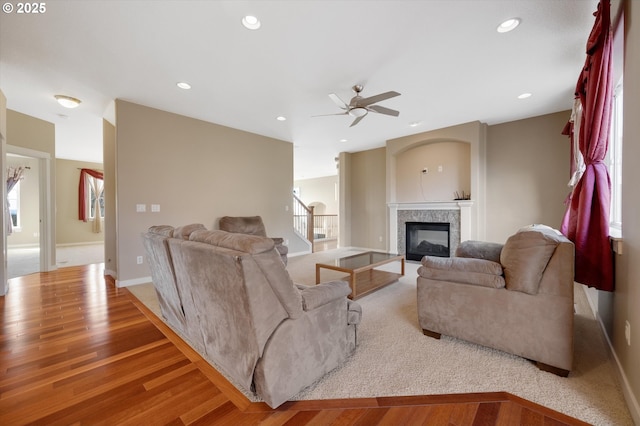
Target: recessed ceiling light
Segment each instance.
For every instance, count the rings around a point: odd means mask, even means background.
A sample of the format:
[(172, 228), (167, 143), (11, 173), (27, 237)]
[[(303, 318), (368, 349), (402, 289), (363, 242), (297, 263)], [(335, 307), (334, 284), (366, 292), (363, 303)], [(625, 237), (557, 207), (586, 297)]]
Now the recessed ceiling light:
[(346, 142), (349, 140), (345, 139), (340, 139), (340, 142)]
[(191, 85), (185, 82), (179, 82), (175, 85), (180, 88), (186, 90), (191, 89)]
[(422, 123), (419, 121), (416, 121), (409, 123), (409, 126), (412, 127), (416, 127), (420, 125)]
[(507, 20), (506, 20), (500, 24), (497, 28), (498, 33), (505, 33), (514, 30), (520, 23), (520, 19), (518, 18), (512, 18)]
[(287, 119), (287, 118), (283, 116), (280, 116), (276, 117), (276, 120), (281, 121), (286, 121)]
[(252, 30), (256, 30), (260, 28), (261, 24), (261, 23), (257, 17), (250, 15), (246, 16), (242, 18), (242, 23), (245, 28)]
[(81, 102), (79, 99), (64, 95), (54, 95), (54, 97), (58, 102), (58, 103), (64, 107), (69, 108), (76, 108)]
[(523, 93), (521, 94), (516, 98), (521, 99), (525, 99), (530, 97), (533, 95), (530, 93)]

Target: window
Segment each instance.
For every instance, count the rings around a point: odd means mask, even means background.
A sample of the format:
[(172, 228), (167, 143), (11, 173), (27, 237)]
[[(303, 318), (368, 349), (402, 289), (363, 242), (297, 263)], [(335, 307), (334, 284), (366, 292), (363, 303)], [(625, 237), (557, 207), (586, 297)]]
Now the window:
[[(85, 210), (89, 212), (89, 219), (95, 219), (95, 207), (96, 193), (94, 189), (93, 185), (88, 185), (89, 189), (86, 197), (87, 209)], [(100, 217), (104, 219), (104, 192), (102, 189), (102, 180), (96, 179), (98, 182), (98, 191), (100, 192), (99, 199), (99, 203)], [(94, 179), (93, 177), (87, 176), (87, 179)]]
[(13, 231), (20, 231), (20, 182), (19, 180), (8, 194), (8, 198), (10, 214), (11, 219), (12, 223)]
[(623, 87), (621, 79), (614, 91), (614, 95), (612, 111), (611, 132), (609, 148), (607, 155), (607, 164), (609, 169), (611, 181), (610, 227), (614, 229), (620, 230), (621, 226), (622, 170), (622, 154), (623, 112)]

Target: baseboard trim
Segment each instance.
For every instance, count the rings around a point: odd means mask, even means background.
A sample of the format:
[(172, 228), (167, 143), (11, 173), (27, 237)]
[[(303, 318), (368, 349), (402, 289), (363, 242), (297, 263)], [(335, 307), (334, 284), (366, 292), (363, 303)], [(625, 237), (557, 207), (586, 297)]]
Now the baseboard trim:
[(152, 281), (151, 276), (146, 276), (148, 277), (136, 278), (138, 279), (122, 280), (115, 280), (116, 287), (125, 287), (142, 284), (151, 283)]
[(610, 340), (603, 322), (601, 318), (596, 311), (596, 318), (602, 333), (607, 343), (606, 347), (609, 351), (609, 355), (613, 358), (615, 366), (614, 370), (616, 371), (622, 389), (623, 395), (632, 418), (635, 425), (640, 425), (640, 405), (632, 390), (624, 370)]
[(72, 247), (76, 246), (95, 245), (104, 245), (104, 241), (97, 241), (93, 242), (84, 242), (70, 243), (56, 244), (56, 247)]

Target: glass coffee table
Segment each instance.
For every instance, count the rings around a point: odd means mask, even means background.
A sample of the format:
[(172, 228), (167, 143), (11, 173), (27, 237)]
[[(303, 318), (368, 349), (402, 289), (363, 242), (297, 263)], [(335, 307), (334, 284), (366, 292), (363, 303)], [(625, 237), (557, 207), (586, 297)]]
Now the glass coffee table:
[[(348, 273), (348, 280), (352, 292), (349, 298), (356, 299), (396, 281), (405, 274), (405, 260), (403, 255), (393, 254), (381, 252), (370, 251), (332, 260), (325, 263), (320, 263), (316, 264), (316, 284), (321, 282), (320, 272), (321, 268)], [(400, 262), (400, 273), (389, 272), (385, 270), (375, 269), (379, 266), (396, 261)]]

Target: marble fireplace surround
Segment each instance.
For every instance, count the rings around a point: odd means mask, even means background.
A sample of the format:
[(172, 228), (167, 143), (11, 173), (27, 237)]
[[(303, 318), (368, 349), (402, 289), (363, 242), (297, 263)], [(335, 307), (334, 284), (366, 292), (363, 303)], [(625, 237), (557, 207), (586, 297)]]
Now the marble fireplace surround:
[(460, 201), (405, 203), (388, 203), (389, 213), (389, 246), (391, 251), (400, 254), (405, 254), (406, 248), (406, 222), (427, 222), (450, 223), (450, 250), (453, 255), (459, 243), (466, 240), (471, 239), (471, 209), (474, 201)]

